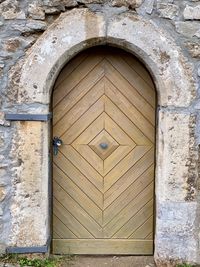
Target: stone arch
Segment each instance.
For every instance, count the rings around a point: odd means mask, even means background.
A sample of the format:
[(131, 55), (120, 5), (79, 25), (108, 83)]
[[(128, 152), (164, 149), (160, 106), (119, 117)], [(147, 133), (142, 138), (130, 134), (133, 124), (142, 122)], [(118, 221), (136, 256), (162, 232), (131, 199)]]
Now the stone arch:
[[(21, 97), (25, 93), (27, 97), (27, 102), (38, 102), (44, 104), (48, 104), (50, 100), (51, 89), (58, 74), (62, 67), (75, 55), (83, 49), (99, 44), (111, 44), (128, 50), (143, 61), (153, 76), (157, 87), (159, 97), (158, 101), (161, 106), (175, 105), (181, 107), (189, 105), (193, 98), (192, 85), (190, 77), (190, 73), (185, 59), (179, 48), (168, 34), (151, 22), (131, 13), (124, 13), (115, 16), (107, 21), (106, 17), (101, 13), (93, 13), (85, 9), (78, 9), (61, 15), (48, 29), (41, 37), (32, 48), (23, 65), (19, 88), (18, 101), (22, 101)], [(187, 90), (187, 95), (184, 94)]]
[[(141, 17), (130, 12), (117, 14), (109, 19), (102, 13), (94, 13), (86, 9), (77, 9), (62, 14), (38, 40), (28, 52), (20, 72), (21, 76), (17, 88), (16, 104), (21, 112), (27, 113), (27, 109), (23, 111), (23, 107), (29, 105), (31, 113), (48, 113), (52, 87), (59, 72), (68, 61), (79, 52), (90, 47), (101, 44), (107, 44), (120, 47), (136, 55), (146, 66), (154, 79), (156, 85), (160, 110), (158, 115), (159, 123), (157, 138), (156, 194), (156, 203), (157, 207), (156, 224), (155, 255), (157, 262), (168, 261), (172, 250), (175, 260), (182, 259), (182, 246), (186, 252), (186, 260), (196, 261), (195, 249), (197, 241), (191, 232), (187, 234), (188, 220), (192, 218), (195, 223), (196, 209), (195, 203), (187, 203), (185, 200), (188, 194), (185, 184), (187, 180), (188, 167), (186, 163), (189, 156), (190, 150), (188, 146), (183, 144), (185, 140), (189, 143), (193, 120), (191, 114), (187, 111), (195, 96), (195, 86), (192, 78), (192, 70), (181, 50), (176, 44), (173, 38), (151, 21), (145, 20)], [(12, 219), (10, 246), (29, 246), (33, 244), (40, 246), (45, 245), (49, 237), (48, 202), (47, 190), (49, 177), (48, 166), (48, 144), (49, 128), (48, 123), (38, 123), (38, 128), (32, 125), (25, 135), (19, 125), (17, 133), (23, 141), (20, 154), (24, 166), (18, 167), (18, 175), (24, 179), (24, 186), (18, 187), (18, 195), (26, 191), (26, 184), (29, 180), (26, 176), (32, 162), (26, 160), (31, 158), (30, 152), (27, 148), (30, 142), (29, 134), (36, 134), (39, 141), (37, 145), (43, 153), (37, 157), (37, 162), (31, 172), (31, 177), (37, 177), (38, 187), (43, 198), (36, 199), (32, 206), (32, 216), (36, 216), (37, 220), (33, 221), (31, 231), (24, 226), (24, 220), (19, 211), (21, 208), (19, 199), (13, 199), (14, 206), (11, 210)], [(177, 246), (178, 234), (174, 230), (178, 224), (182, 230), (183, 235)], [(43, 216), (38, 217), (38, 205), (43, 208)], [(166, 225), (164, 220), (172, 220), (172, 225)], [(184, 212), (185, 218), (180, 219), (180, 212)], [(23, 215), (27, 211), (29, 207), (23, 207)], [(15, 206), (18, 206), (18, 214), (16, 214)], [(173, 113), (176, 107), (180, 112)], [(178, 119), (180, 124), (173, 126)], [(23, 237), (20, 232), (20, 226), (23, 230)], [(28, 242), (33, 231), (32, 241)], [(184, 241), (189, 239), (188, 246)], [(35, 108), (35, 104), (40, 105)]]

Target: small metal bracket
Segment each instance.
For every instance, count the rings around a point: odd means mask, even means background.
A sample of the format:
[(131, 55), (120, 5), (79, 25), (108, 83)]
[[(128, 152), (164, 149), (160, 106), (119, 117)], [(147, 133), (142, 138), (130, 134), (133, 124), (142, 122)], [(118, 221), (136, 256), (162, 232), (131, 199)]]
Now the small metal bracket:
[(51, 119), (52, 117), (52, 113), (44, 114), (16, 114), (6, 113), (5, 116), (5, 120), (14, 121), (47, 121)]

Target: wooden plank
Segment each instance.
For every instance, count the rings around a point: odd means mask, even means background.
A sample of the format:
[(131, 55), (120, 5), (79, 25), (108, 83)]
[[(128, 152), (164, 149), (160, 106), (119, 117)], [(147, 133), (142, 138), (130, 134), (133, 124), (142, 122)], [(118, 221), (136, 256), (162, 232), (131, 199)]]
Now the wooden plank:
[[(74, 233), (77, 237), (82, 238), (93, 238), (93, 237), (82, 225), (77, 219), (72, 216), (70, 212), (69, 212), (60, 204), (54, 196), (53, 205), (53, 212), (59, 219), (61, 221), (70, 229), (70, 231)], [(56, 227), (60, 227), (59, 225)]]
[(104, 127), (105, 119), (105, 113), (102, 113), (96, 120), (85, 129), (83, 133), (74, 140), (73, 144), (88, 144), (97, 134), (101, 132)]
[(131, 239), (138, 239), (136, 238), (145, 239), (150, 239), (150, 240), (154, 238), (152, 238), (153, 228), (153, 215), (151, 216), (146, 220), (144, 224), (143, 224), (135, 231), (128, 237)]
[(154, 238), (154, 233), (153, 232), (151, 233), (144, 239), (149, 240), (153, 240)]
[(106, 72), (106, 76), (109, 81), (113, 83), (120, 92), (129, 99), (129, 100), (137, 109), (143, 113), (143, 114), (152, 124), (153, 126), (155, 123), (155, 116), (154, 107), (151, 106), (147, 100), (143, 98), (133, 86), (120, 74), (117, 70), (113, 68), (111, 64), (108, 63), (109, 65)]
[(71, 197), (77, 201), (79, 205), (91, 215), (91, 217), (93, 217), (95, 221), (99, 222), (102, 221), (102, 210), (85, 194), (69, 177), (54, 164), (53, 169), (53, 176), (54, 178), (53, 182), (56, 181)]
[[(154, 177), (154, 169), (155, 168), (151, 167), (145, 171), (140, 177), (134, 177), (133, 183), (119, 196), (117, 198), (117, 194), (111, 199), (114, 199), (112, 203), (104, 210), (104, 224), (108, 223), (112, 218), (124, 208), (134, 199), (142, 192), (142, 190), (151, 183)], [(131, 175), (134, 176), (134, 175), (135, 174)]]
[(87, 145), (79, 145), (73, 144), (73, 147), (81, 154), (84, 159), (88, 162), (96, 169), (99, 174), (103, 175), (104, 171), (103, 170), (103, 160)]
[(152, 89), (136, 72), (124, 61), (118, 57), (117, 58), (111, 55), (110, 55), (105, 58), (123, 75), (123, 77), (126, 79), (131, 83), (134, 88), (138, 90), (138, 91), (148, 102), (153, 107), (155, 107), (155, 90), (152, 90)]
[(103, 196), (101, 192), (88, 180), (88, 178), (83, 175), (71, 162), (60, 153), (57, 153), (59, 154), (55, 157), (54, 158), (54, 162), (67, 176), (71, 178), (76, 185), (83, 190), (86, 195), (100, 208), (103, 206)]
[(105, 130), (121, 145), (128, 146), (134, 148), (136, 144), (133, 141), (115, 122), (107, 115), (105, 115), (104, 123), (105, 125)]
[(106, 240), (99, 239), (101, 240), (79, 239), (74, 240), (72, 239), (53, 239), (52, 241), (53, 253), (56, 254), (80, 254), (78, 255), (84, 254), (89, 255), (87, 254), (94, 255), (116, 255), (114, 254), (121, 255), (136, 255), (140, 254), (145, 255), (153, 255), (153, 242), (150, 240), (132, 240), (128, 239), (112, 240)]
[(104, 170), (103, 174), (105, 175), (109, 172), (124, 158), (133, 148), (130, 146), (119, 146), (109, 157), (104, 160)]
[(54, 231), (52, 236), (53, 236), (54, 239), (60, 239), (61, 237)]
[(73, 238), (77, 238), (77, 236), (71, 231), (69, 229), (62, 221), (55, 216), (55, 213), (53, 216), (53, 228), (55, 232), (54, 233), (56, 234), (53, 234), (53, 238), (56, 238), (57, 235), (57, 238), (68, 238), (72, 239)]
[[(122, 193), (130, 187), (130, 191), (132, 183), (142, 175), (148, 176), (150, 178), (155, 175), (154, 174), (154, 165), (153, 167), (154, 159), (154, 150), (152, 149), (149, 151), (135, 164), (122, 176), (120, 178), (109, 190), (105, 192), (104, 197), (104, 208), (107, 208), (114, 200), (118, 198), (122, 201), (123, 204), (123, 199), (124, 195), (122, 194), (125, 194), (125, 198), (127, 194), (128, 193)], [(118, 196), (122, 195), (121, 196), (121, 197)]]
[(144, 135), (142, 131), (140, 131), (124, 113), (118, 108), (117, 107), (109, 98), (105, 97), (105, 111), (112, 119), (113, 120), (127, 133), (129, 137), (131, 137), (134, 142), (138, 145), (152, 145), (152, 142)]
[(93, 55), (93, 56), (86, 58), (88, 59), (81, 63), (76, 70), (76, 72), (72, 73), (64, 83), (59, 86), (59, 89), (55, 90), (53, 94), (53, 107), (55, 107), (63, 98), (65, 96), (86, 76), (94, 67), (102, 61), (102, 56), (97, 55)]
[[(65, 145), (66, 144), (70, 144), (87, 128), (104, 110), (104, 96), (103, 96), (92, 105), (68, 130), (63, 134), (62, 139)], [(54, 135), (56, 135), (56, 131), (54, 129)]]
[(146, 83), (154, 90), (155, 90), (155, 87), (151, 77), (148, 71), (145, 67), (138, 59), (133, 56), (128, 55), (130, 54), (125, 53), (120, 56), (128, 63), (128, 64), (141, 78), (145, 80)]
[[(53, 125), (55, 125), (73, 106), (90, 91), (92, 87), (99, 83), (104, 74), (100, 63), (78, 84), (66, 97), (63, 97), (59, 104), (54, 107), (53, 114)], [(101, 83), (103, 82), (102, 80)]]
[[(97, 238), (101, 238), (102, 236), (102, 229), (100, 225), (102, 225), (102, 215), (99, 219), (98, 224), (97, 223), (77, 202), (57, 183), (55, 182), (54, 181), (53, 186), (54, 195), (59, 202), (64, 206), (66, 210), (70, 211), (70, 212), (74, 218), (76, 218), (78, 222), (80, 222), (83, 227), (90, 233), (91, 233), (93, 237)], [(68, 236), (63, 236), (63, 238), (68, 238)], [(77, 224), (77, 229), (79, 226), (79, 224)]]
[(104, 231), (104, 236), (109, 237), (111, 237), (129, 220), (149, 201), (151, 200), (153, 193), (153, 184), (150, 184), (134, 199), (120, 212), (106, 225), (105, 225), (103, 229)]
[[(112, 238), (128, 238), (130, 237), (132, 232), (133, 232), (143, 224), (153, 213), (153, 200), (151, 200), (137, 212), (138, 213), (134, 216), (124, 224), (122, 228), (118, 229), (120, 230), (114, 234)], [(150, 223), (148, 226), (148, 229), (146, 226), (147, 234), (153, 231), (153, 229), (152, 225), (153, 221), (152, 220), (151, 227), (150, 229), (149, 227)], [(138, 238), (142, 238), (141, 236)]]
[(99, 191), (103, 192), (103, 178), (94, 168), (94, 167), (89, 164), (72, 146), (62, 146), (60, 150), (71, 163), (84, 175)]
[(81, 53), (76, 56), (71, 60), (70, 60), (69, 64), (68, 64), (65, 66), (64, 67), (61, 71), (57, 79), (56, 80), (54, 87), (54, 90), (56, 90), (61, 83), (68, 78), (68, 77), (77, 67), (79, 65), (85, 60), (88, 55), (86, 51), (85, 53)]
[(142, 114), (142, 113), (137, 110), (119, 91), (110, 83), (106, 83), (105, 92), (106, 94), (113, 102), (129, 119), (143, 132), (145, 136), (147, 136), (152, 143), (153, 143), (155, 138), (155, 134), (154, 132), (155, 130), (153, 126)]
[(143, 155), (151, 148), (147, 146), (137, 146), (120, 162), (119, 163), (119, 164), (106, 175), (104, 179), (104, 188), (105, 192), (115, 183), (119, 180), (121, 176), (125, 174)]
[[(91, 108), (92, 105), (96, 103), (100, 97), (104, 94), (104, 83), (100, 81), (79, 101), (76, 104), (67, 114), (54, 125), (54, 132), (56, 136), (61, 136), (78, 120), (87, 110)], [(87, 115), (93, 118), (95, 116), (91, 112)]]

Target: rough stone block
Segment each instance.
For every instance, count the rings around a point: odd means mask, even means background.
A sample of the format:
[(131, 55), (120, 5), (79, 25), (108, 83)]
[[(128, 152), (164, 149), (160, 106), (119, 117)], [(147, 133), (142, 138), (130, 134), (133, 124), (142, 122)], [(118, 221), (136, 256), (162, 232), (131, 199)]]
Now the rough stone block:
[(42, 2), (44, 6), (48, 6), (52, 7), (59, 6), (70, 7), (74, 7), (78, 5), (76, 0), (43, 0), (43, 2)]
[(178, 17), (179, 11), (179, 7), (177, 5), (168, 3), (159, 3), (161, 4), (157, 4), (157, 9), (159, 13), (159, 16), (163, 18), (172, 19), (176, 17), (177, 15)]
[(135, 9), (133, 8), (137, 8), (142, 4), (143, 0), (112, 0), (111, 5), (112, 3), (112, 6), (120, 7), (123, 6), (129, 7)]
[(0, 111), (0, 125), (5, 126), (10, 126), (10, 121), (6, 121), (4, 117), (5, 117), (5, 113)]
[(199, 64), (197, 71), (198, 76), (200, 77), (200, 66)]
[(76, 2), (86, 4), (101, 4), (107, 1), (105, 0), (79, 0)]
[[(193, 167), (193, 162), (197, 162), (197, 148), (195, 145), (194, 137), (195, 125), (195, 116), (193, 115), (175, 112), (165, 111), (164, 110), (159, 112), (159, 117), (158, 126), (159, 124), (158, 143), (157, 147), (158, 153), (156, 175), (160, 179), (156, 181), (157, 183), (157, 195), (160, 200), (165, 201), (169, 200), (172, 201), (181, 201), (183, 202), (188, 199), (194, 200), (196, 196), (196, 191), (197, 171)], [(190, 176), (194, 177), (192, 181), (188, 180)], [(188, 158), (192, 160), (191, 162), (188, 162)], [(160, 150), (163, 153), (159, 153)], [(193, 152), (196, 150), (196, 153)]]
[(183, 15), (185, 20), (200, 20), (200, 5), (194, 6), (195, 7), (187, 5), (184, 10)]
[(6, 193), (6, 188), (2, 186), (0, 186), (0, 202), (1, 202), (5, 199), (6, 195), (7, 191)]
[(26, 17), (24, 10), (20, 9), (19, 4), (20, 3), (16, 0), (7, 0), (0, 3), (0, 13), (2, 17), (6, 20), (17, 19), (25, 19)]
[(28, 11), (29, 17), (36, 20), (44, 20), (45, 18), (45, 14), (44, 9), (40, 6), (39, 5), (37, 1), (34, 2), (33, 1), (30, 5), (29, 3)]
[(11, 224), (10, 246), (41, 246), (46, 244), (48, 237), (48, 228), (46, 224), (48, 219), (48, 141), (48, 123), (40, 122), (28, 122), (16, 122), (16, 131), (13, 144), (12, 156), (18, 159), (18, 165), (12, 170), (14, 175), (13, 179), (19, 181), (14, 186), (13, 190), (15, 191), (12, 201), (10, 211), (12, 219)]
[(188, 42), (187, 41), (186, 46), (188, 49), (192, 57), (196, 58), (200, 58), (200, 43), (192, 42)]
[(154, 6), (155, 0), (147, 0), (145, 3), (145, 7), (146, 13), (150, 15), (151, 14), (152, 14)]
[(1, 206), (0, 209), (0, 216), (3, 216), (3, 210)]
[(197, 36), (198, 38), (200, 27), (200, 22), (187, 22), (177, 21), (179, 22), (175, 22), (176, 31), (181, 34), (185, 36), (190, 38), (194, 36)]
[(157, 208), (158, 215), (156, 224), (157, 230), (156, 238), (155, 242), (156, 244), (155, 257), (157, 266), (177, 266), (176, 263), (185, 262), (195, 263), (197, 260), (196, 248), (198, 240), (198, 236), (196, 232), (194, 232), (194, 226), (196, 222), (197, 203), (189, 203), (173, 202), (168, 201), (164, 202), (158, 203)]
[(31, 33), (45, 31), (47, 28), (47, 23), (45, 21), (35, 20), (28, 20), (24, 23), (17, 24), (17, 23), (12, 25), (12, 28), (15, 30), (17, 30), (21, 32), (22, 33)]

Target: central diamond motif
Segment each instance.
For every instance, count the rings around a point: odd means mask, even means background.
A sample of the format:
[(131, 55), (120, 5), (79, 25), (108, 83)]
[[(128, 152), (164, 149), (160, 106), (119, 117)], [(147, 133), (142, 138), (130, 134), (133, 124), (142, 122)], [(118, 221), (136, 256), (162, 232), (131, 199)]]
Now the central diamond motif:
[(119, 144), (104, 130), (98, 134), (88, 145), (92, 148), (95, 153), (100, 156), (103, 160), (107, 158), (119, 145)]

